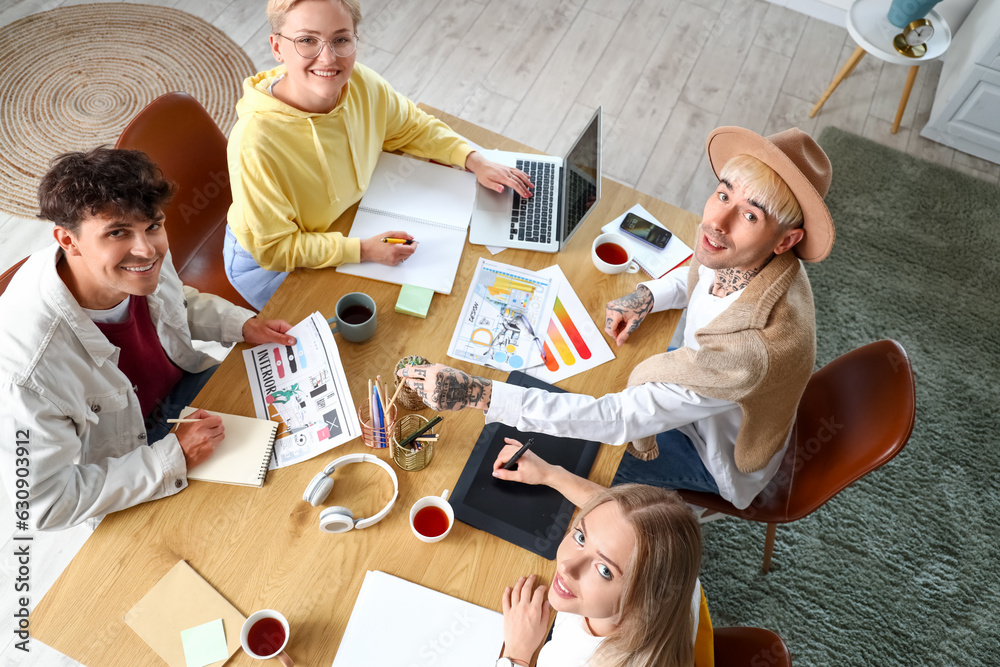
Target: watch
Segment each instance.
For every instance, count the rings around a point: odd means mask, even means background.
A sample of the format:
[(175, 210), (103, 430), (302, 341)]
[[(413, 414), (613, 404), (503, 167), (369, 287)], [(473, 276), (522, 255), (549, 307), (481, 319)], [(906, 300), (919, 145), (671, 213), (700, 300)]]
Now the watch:
[(517, 666), (524, 667), (529, 667), (529, 663), (520, 660), (514, 659), (507, 657), (501, 657), (495, 662), (495, 667), (513, 667)]

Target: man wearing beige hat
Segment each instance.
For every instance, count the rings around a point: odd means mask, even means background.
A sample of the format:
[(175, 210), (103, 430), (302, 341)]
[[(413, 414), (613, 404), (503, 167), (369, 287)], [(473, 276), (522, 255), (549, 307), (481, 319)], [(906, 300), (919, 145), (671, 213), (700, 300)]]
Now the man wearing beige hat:
[[(766, 138), (741, 127), (719, 127), (707, 139), (708, 158), (720, 183), (707, 201), (695, 241), (695, 260), (689, 268), (639, 285), (634, 292), (608, 304), (606, 331), (621, 346), (651, 312), (687, 307), (683, 347), (647, 358), (632, 371), (626, 390), (600, 398), (527, 389), (479, 378), (439, 365), (407, 368), (408, 383), (435, 409), (483, 408), (487, 422), (503, 422), (524, 431), (600, 440), (612, 444), (631, 443), (613, 483), (635, 482), (718, 493), (741, 509), (749, 505), (776, 472), (788, 442), (797, 406), (815, 362), (815, 322), (811, 288), (799, 261), (819, 262), (829, 254), (835, 238), (833, 221), (823, 199), (831, 184), (830, 160), (812, 138), (795, 128)], [(497, 477), (537, 483), (526, 465), (524, 471), (497, 471)], [(570, 497), (577, 482), (560, 474), (556, 486)]]

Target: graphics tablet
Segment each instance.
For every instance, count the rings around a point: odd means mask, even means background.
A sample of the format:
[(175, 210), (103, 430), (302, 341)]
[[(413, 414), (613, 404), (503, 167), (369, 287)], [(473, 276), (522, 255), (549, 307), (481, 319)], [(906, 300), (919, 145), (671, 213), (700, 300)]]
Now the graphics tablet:
[[(547, 462), (561, 466), (582, 477), (587, 477), (600, 447), (598, 442), (533, 433), (523, 433), (512, 427), (495, 423), (486, 425), (473, 449), (450, 499), (457, 519), (471, 526), (485, 531), (550, 560), (554, 560), (559, 545), (570, 523), (575, 506), (555, 490), (543, 485), (530, 485), (496, 479), (492, 475), (493, 464), (509, 436), (523, 443), (529, 437), (535, 438), (531, 451)], [(549, 391), (564, 392), (558, 388), (515, 370), (507, 379), (508, 384), (545, 389)]]

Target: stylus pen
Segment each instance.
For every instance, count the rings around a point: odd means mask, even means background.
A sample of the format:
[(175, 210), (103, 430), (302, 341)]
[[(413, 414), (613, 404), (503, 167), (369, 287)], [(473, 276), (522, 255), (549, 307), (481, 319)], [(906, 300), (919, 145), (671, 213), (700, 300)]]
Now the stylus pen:
[(384, 243), (395, 244), (400, 244), (411, 245), (414, 241), (414, 239), (406, 239), (390, 237), (383, 237), (380, 241)]
[(408, 436), (401, 442), (397, 445), (400, 447), (406, 446), (421, 436), (442, 420), (442, 416), (436, 416), (421, 428)]
[(529, 438), (502, 467), (505, 470), (511, 471), (515, 469), (518, 461), (533, 443), (533, 438)]

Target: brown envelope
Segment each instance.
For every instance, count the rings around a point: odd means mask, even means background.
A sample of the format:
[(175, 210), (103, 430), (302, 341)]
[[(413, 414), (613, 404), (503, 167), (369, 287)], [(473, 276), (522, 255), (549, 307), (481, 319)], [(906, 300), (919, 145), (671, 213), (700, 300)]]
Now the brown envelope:
[[(240, 647), (240, 634), (245, 617), (182, 559), (125, 615), (124, 620), (152, 649), (172, 667), (187, 667), (180, 632), (222, 617), (230, 658)], [(226, 663), (227, 659), (210, 665), (218, 667)]]

